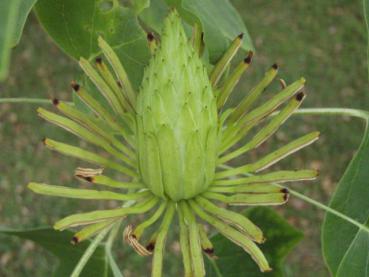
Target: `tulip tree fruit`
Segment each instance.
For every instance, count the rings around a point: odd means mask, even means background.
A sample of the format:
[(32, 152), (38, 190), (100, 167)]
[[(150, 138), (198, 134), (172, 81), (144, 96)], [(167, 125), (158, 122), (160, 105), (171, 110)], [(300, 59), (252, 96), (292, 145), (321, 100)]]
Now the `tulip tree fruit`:
[[(108, 103), (108, 107), (95, 99), (83, 85), (72, 82), (75, 93), (94, 113), (85, 113), (63, 101), (53, 100), (55, 107), (63, 116), (39, 107), (38, 114), (44, 119), (65, 129), (91, 144), (103, 150), (106, 154), (97, 153), (47, 138), (43, 140), (47, 148), (99, 166), (99, 168), (76, 168), (76, 177), (95, 186), (105, 187), (105, 190), (72, 188), (64, 186), (30, 182), (29, 187), (34, 192), (46, 195), (91, 200), (115, 200), (123, 203), (114, 209), (100, 210), (70, 215), (56, 222), (54, 228), (58, 230), (74, 227), (79, 228), (72, 241), (76, 243), (90, 238), (124, 220), (140, 215), (143, 220), (137, 227), (127, 223), (124, 233), (125, 240), (141, 256), (153, 255), (152, 277), (162, 276), (163, 256), (166, 238), (175, 216), (179, 223), (179, 240), (182, 253), (185, 275), (198, 277), (205, 276), (203, 253), (212, 257), (214, 250), (204, 225), (209, 225), (249, 253), (262, 271), (271, 271), (267, 260), (257, 245), (265, 241), (262, 231), (246, 217), (228, 208), (233, 205), (250, 206), (286, 204), (289, 194), (287, 189), (273, 183), (290, 182), (313, 179), (318, 175), (315, 170), (287, 170), (262, 172), (282, 159), (317, 140), (320, 133), (312, 132), (290, 142), (255, 161), (233, 168), (226, 167), (226, 163), (256, 148), (272, 136), (301, 104), (305, 97), (303, 90), (305, 80), (302, 78), (288, 85), (283, 84), (282, 90), (255, 108), (255, 104), (264, 90), (276, 77), (279, 66), (273, 65), (266, 73), (262, 80), (233, 108), (225, 109), (225, 104), (237, 83), (252, 61), (251, 51), (227, 77), (225, 71), (242, 44), (242, 34), (235, 38), (223, 56), (210, 71), (202, 60), (203, 43), (200, 28), (195, 26), (192, 38), (187, 37), (180, 18), (176, 11), (171, 11), (165, 21), (160, 39), (152, 34), (148, 33), (148, 41), (152, 56), (138, 91), (134, 89), (123, 66), (112, 48), (100, 36), (98, 43), (105, 58), (97, 58), (94, 66), (84, 58), (80, 58), (80, 66)], [(102, 167), (116, 171), (127, 177), (127, 181), (116, 180), (104, 174)], [(246, 135), (251, 138), (246, 142), (242, 142)], [(256, 132), (254, 127), (262, 125)]]

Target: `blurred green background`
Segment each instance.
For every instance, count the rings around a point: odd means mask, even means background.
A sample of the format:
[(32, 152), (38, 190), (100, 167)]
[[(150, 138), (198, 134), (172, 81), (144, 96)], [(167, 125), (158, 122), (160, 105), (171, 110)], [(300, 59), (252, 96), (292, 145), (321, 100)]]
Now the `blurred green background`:
[[(369, 109), (369, 95), (367, 90), (366, 37), (361, 0), (299, 0), (295, 1), (275, 0), (232, 0), (233, 3), (241, 14), (251, 35), (257, 52), (252, 66), (238, 87), (239, 96), (253, 86), (271, 64), (277, 62), (281, 67), (279, 76), (289, 83), (303, 75), (307, 80), (307, 98), (302, 107), (347, 107)], [(54, 220), (73, 211), (86, 211), (96, 207), (96, 203), (41, 197), (26, 190), (26, 184), (32, 180), (56, 184), (76, 183), (72, 176), (74, 168), (78, 165), (77, 161), (46, 150), (41, 143), (41, 139), (46, 136), (66, 141), (77, 141), (61, 130), (37, 118), (35, 105), (17, 104), (0, 104), (0, 225), (11, 227), (32, 227), (52, 224)], [(313, 167), (321, 171), (318, 181), (295, 185), (296, 189), (318, 200), (327, 203), (338, 181), (359, 143), (363, 129), (363, 123), (343, 117), (306, 117), (296, 116), (286, 124), (274, 138), (272, 143), (265, 144), (260, 151), (252, 154), (249, 158), (283, 143), (310, 130), (321, 130), (322, 136), (319, 142), (281, 163), (278, 167), (285, 168)], [(80, 73), (76, 63), (59, 50), (41, 28), (32, 14), (27, 22), (21, 42), (13, 52), (9, 78), (0, 85), (0, 97), (30, 97), (71, 99), (69, 82)], [(293, 225), (304, 231), (305, 238), (288, 257), (286, 271), (287, 276), (315, 277), (328, 276), (320, 250), (320, 229), (324, 213), (297, 199), (291, 198), (288, 204), (277, 209)], [(56, 260), (33, 243), (8, 237), (0, 237), (0, 276), (50, 276)], [(148, 276), (149, 260), (131, 254), (131, 250), (119, 240), (117, 244), (118, 262), (125, 276)], [(179, 259), (172, 258), (166, 265), (167, 276), (178, 276)], [(178, 244), (170, 242), (170, 249), (175, 255), (178, 251)], [(270, 96), (277, 86), (265, 93)]]

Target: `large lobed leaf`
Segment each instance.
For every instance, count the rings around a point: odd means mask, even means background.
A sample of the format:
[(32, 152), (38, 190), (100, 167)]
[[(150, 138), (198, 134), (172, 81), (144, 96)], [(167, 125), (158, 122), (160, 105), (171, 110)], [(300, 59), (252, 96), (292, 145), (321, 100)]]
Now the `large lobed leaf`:
[(35, 7), (36, 13), (42, 25), (58, 46), (71, 56), (77, 59), (81, 57), (92, 59), (101, 53), (97, 44), (97, 39), (100, 35), (114, 48), (124, 65), (133, 84), (137, 87), (141, 81), (144, 66), (146, 65), (149, 58), (149, 52), (145, 33), (138, 23), (135, 12), (131, 9), (121, 6), (118, 1), (80, 0), (39, 0)]
[[(332, 214), (327, 213), (322, 230), (322, 236), (323, 252), (327, 265), (334, 276), (341, 277), (351, 276), (364, 277), (369, 276), (369, 229), (360, 228), (339, 218)], [(355, 156), (351, 162), (339, 183), (335, 193), (331, 200), (330, 207), (363, 224), (368, 226), (369, 214), (369, 133), (368, 126), (367, 126), (360, 146)]]
[[(56, 231), (51, 228), (39, 228), (37, 229), (20, 230), (4, 229), (0, 229), (0, 234), (12, 235), (15, 236), (33, 241), (47, 250), (59, 259), (59, 264), (55, 270), (53, 276), (56, 277), (61, 277), (70, 276), (79, 260), (91, 242), (86, 241), (74, 246), (69, 242), (73, 236), (73, 233), (69, 231), (62, 231), (64, 232)], [(103, 246), (99, 246), (89, 260), (80, 276), (83, 277), (110, 277), (114, 276), (112, 266)]]
[(211, 262), (207, 261), (206, 266), (207, 277), (239, 277), (243, 276), (252, 277), (280, 277), (284, 276), (282, 263), (285, 257), (291, 250), (303, 237), (302, 233), (293, 227), (272, 209), (263, 207), (256, 207), (246, 211), (245, 215), (252, 221), (262, 229), (267, 240), (265, 243), (260, 246), (263, 252), (266, 256), (273, 270), (268, 273), (262, 273), (256, 264), (244, 250), (219, 234), (216, 235), (211, 239), (214, 245), (215, 253), (219, 258)]

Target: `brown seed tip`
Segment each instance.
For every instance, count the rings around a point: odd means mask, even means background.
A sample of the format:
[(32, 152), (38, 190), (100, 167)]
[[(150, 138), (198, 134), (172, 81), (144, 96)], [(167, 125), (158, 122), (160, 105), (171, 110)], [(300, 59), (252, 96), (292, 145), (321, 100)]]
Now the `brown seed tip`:
[(250, 64), (252, 60), (253, 56), (253, 52), (251, 51), (249, 51), (248, 55), (244, 60), (244, 61), (246, 64)]
[(299, 101), (301, 101), (304, 97), (305, 96), (304, 92), (299, 92), (296, 96), (296, 100)]
[(289, 195), (288, 189), (283, 189), (285, 190), (284, 195), (283, 197), (284, 201), (288, 201)]
[(83, 179), (88, 182), (92, 182), (91, 183), (94, 181), (93, 177), (89, 176), (85, 176), (78, 174), (76, 175), (75, 176), (82, 179)]
[(153, 251), (155, 247), (155, 243), (154, 242), (150, 242), (146, 247), (147, 250), (151, 252)]
[(239, 39), (243, 39), (244, 33), (240, 33), (238, 36)]
[(278, 68), (278, 64), (274, 63), (272, 66), (273, 69), (277, 70)]
[(119, 88), (122, 88), (122, 85), (120, 81), (117, 81), (117, 84)]
[(208, 255), (211, 256), (214, 254), (214, 248), (206, 248), (202, 250)]
[(59, 100), (56, 98), (55, 97), (52, 101), (53, 105), (57, 106), (59, 104)]
[(75, 92), (78, 92), (80, 88), (80, 86), (77, 82), (73, 80), (71, 83), (71, 86)]
[(46, 145), (46, 142), (47, 138), (43, 138), (42, 141), (43, 144)]
[(71, 241), (72, 246), (73, 245), (77, 245), (75, 244), (79, 243), (79, 239), (78, 238), (74, 236)]
[(153, 33), (152, 32), (148, 32), (147, 35), (147, 39), (150, 43), (151, 42), (156, 39), (155, 38), (155, 37)]
[(288, 194), (289, 192), (287, 188), (282, 188), (281, 191), (283, 193)]
[(95, 61), (97, 64), (101, 64), (102, 62), (102, 58), (101, 57), (97, 57), (95, 60)]

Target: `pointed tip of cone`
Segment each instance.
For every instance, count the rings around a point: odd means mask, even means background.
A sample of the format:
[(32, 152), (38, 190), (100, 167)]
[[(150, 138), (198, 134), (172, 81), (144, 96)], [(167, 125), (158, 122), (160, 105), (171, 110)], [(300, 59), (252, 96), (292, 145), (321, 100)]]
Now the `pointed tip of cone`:
[(164, 22), (167, 22), (168, 25), (169, 23), (173, 24), (174, 21), (180, 19), (180, 16), (176, 8), (175, 7), (171, 7), (169, 10), (169, 12)]
[(171, 7), (170, 10), (169, 16), (170, 15), (175, 16), (179, 16), (179, 14), (176, 8), (175, 7)]

